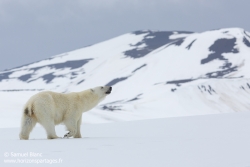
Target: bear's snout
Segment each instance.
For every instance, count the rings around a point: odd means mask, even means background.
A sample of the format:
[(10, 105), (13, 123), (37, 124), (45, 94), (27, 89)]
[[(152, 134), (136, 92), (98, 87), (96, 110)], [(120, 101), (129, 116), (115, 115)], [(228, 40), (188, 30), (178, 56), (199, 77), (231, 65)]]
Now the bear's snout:
[(110, 87), (106, 93), (106, 94), (110, 94), (112, 90), (112, 87)]

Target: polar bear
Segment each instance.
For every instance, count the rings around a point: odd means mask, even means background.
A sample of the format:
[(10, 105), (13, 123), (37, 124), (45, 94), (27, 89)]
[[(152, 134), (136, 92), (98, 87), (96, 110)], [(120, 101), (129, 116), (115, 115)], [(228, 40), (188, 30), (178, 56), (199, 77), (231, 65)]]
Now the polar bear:
[(21, 126), (21, 130), (19, 136), (21, 140), (29, 140), (29, 135), (36, 123), (40, 123), (45, 129), (47, 133), (47, 139), (53, 139), (58, 138), (55, 132), (55, 126), (61, 123), (65, 124), (66, 127), (69, 132), (63, 136), (67, 138), (70, 137), (81, 138), (80, 128), (82, 117), (82, 113), (87, 111), (93, 108), (109, 94), (111, 93), (112, 87), (106, 86), (101, 86), (79, 92), (74, 92), (65, 94), (48, 91), (41, 92), (31, 97), (26, 104), (22, 115)]

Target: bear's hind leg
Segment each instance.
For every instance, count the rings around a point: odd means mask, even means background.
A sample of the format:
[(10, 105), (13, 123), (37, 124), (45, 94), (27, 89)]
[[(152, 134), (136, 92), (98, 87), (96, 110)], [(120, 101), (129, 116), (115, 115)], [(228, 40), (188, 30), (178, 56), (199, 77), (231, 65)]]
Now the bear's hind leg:
[(36, 118), (32, 117), (34, 116), (29, 116), (24, 113), (23, 114), (21, 124), (21, 132), (20, 130), (19, 138), (22, 140), (27, 140), (29, 139), (29, 135), (32, 130), (36, 124), (37, 122)]
[(53, 139), (60, 138), (56, 135), (55, 128), (55, 123), (54, 125), (53, 120), (48, 120), (45, 122), (38, 122), (45, 128), (47, 135), (47, 139)]

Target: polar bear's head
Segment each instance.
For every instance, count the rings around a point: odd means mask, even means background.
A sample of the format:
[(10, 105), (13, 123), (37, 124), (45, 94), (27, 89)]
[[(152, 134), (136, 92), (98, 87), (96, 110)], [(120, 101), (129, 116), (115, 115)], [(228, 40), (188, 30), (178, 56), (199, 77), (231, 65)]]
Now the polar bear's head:
[(112, 87), (108, 86), (100, 86), (98, 87), (92, 88), (91, 91), (99, 96), (100, 101), (104, 99), (107, 95), (111, 93), (112, 89)]

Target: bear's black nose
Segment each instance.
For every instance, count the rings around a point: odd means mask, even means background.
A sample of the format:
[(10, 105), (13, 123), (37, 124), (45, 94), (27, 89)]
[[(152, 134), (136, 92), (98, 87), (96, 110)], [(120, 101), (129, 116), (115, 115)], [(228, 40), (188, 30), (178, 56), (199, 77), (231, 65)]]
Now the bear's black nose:
[(107, 90), (106, 94), (110, 94), (112, 89), (112, 87), (110, 87), (108, 91)]

